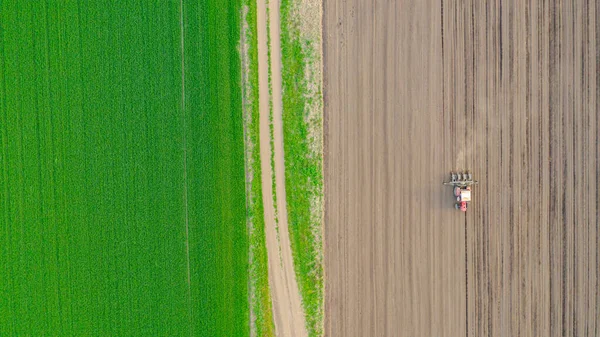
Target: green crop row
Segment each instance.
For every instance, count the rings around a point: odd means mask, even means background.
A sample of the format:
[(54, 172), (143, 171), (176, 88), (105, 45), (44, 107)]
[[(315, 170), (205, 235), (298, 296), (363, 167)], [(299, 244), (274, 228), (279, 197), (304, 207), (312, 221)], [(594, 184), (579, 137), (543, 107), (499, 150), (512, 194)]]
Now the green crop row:
[(241, 0), (232, 1), (186, 2), (184, 8), (185, 38), (186, 111), (188, 142), (188, 193), (195, 201), (189, 211), (190, 220), (199, 225), (198, 230), (190, 233), (190, 256), (194, 258), (191, 265), (202, 265), (192, 275), (193, 319), (199, 323), (194, 333), (209, 336), (244, 336), (249, 334), (248, 273), (249, 249), (245, 201), (244, 145), (239, 40), (241, 32)]

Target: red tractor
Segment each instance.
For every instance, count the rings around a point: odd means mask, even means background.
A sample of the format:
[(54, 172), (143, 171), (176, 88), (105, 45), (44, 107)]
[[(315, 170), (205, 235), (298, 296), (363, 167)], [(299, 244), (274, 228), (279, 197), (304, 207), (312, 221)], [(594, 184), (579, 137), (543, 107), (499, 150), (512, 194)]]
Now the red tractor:
[(463, 212), (467, 212), (468, 204), (471, 200), (471, 185), (477, 184), (478, 182), (473, 180), (470, 171), (466, 171), (464, 172), (450, 172), (451, 177), (450, 182), (444, 182), (444, 185), (450, 185), (454, 187), (453, 191), (456, 201), (455, 208)]

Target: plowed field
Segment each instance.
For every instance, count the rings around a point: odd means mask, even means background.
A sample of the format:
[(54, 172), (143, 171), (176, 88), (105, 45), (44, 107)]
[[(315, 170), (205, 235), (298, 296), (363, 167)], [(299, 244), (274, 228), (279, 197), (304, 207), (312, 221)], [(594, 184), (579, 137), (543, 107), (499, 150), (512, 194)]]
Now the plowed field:
[[(600, 332), (598, 186), (598, 133), (598, 49), (600, 7), (592, 1), (379, 1), (339, 0), (324, 2), (325, 139), (325, 226), (326, 314), (325, 331), (327, 336), (597, 336)], [(466, 215), (453, 209), (452, 190), (441, 183), (452, 169), (470, 169), (480, 184), (473, 189), (473, 201)]]

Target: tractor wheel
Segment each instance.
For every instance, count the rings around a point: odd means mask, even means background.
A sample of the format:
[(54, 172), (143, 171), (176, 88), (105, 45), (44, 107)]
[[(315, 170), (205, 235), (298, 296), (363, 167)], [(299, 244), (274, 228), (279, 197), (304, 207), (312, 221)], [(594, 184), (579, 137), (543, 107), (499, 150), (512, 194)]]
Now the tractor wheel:
[(457, 186), (454, 189), (454, 195), (455, 197), (459, 197), (461, 192), (461, 188)]

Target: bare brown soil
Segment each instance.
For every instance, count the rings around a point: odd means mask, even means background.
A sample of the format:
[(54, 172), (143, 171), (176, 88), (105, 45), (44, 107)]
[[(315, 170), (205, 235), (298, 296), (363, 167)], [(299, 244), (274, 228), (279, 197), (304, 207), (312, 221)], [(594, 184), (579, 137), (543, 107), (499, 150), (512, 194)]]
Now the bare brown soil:
[[(600, 6), (593, 1), (428, 1), (333, 0), (324, 2), (325, 158), (325, 334), (331, 336), (600, 336), (599, 201), (599, 75)], [(452, 169), (470, 169), (480, 182), (474, 189), (470, 210), (466, 215), (453, 209), (452, 190), (441, 183)]]

